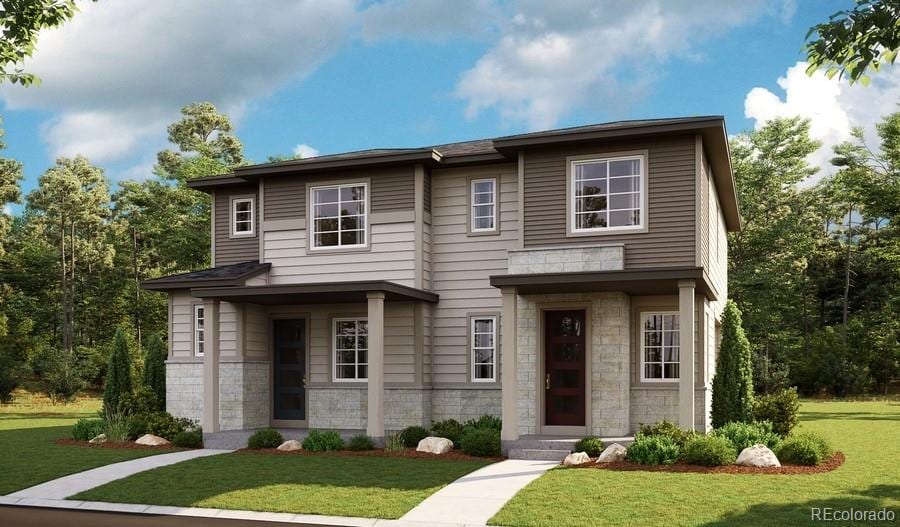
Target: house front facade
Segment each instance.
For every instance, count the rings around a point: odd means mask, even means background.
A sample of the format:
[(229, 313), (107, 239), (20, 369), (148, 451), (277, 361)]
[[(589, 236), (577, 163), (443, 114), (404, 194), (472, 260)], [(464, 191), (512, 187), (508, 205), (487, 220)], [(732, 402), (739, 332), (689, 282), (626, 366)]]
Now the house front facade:
[(237, 168), (232, 174), (189, 181), (189, 187), (212, 195), (212, 269), (148, 280), (143, 287), (169, 294), (169, 354), (167, 364), (167, 408), (172, 414), (199, 420), (206, 433), (267, 427), (361, 431), (377, 439), (402, 428), (450, 418), (464, 420), (486, 414), (502, 416), (504, 442), (531, 436), (627, 436), (643, 424), (665, 419), (701, 430), (707, 429), (721, 311), (727, 294), (727, 231), (739, 230), (740, 222), (723, 118), (701, 117), (611, 123), (422, 148), (372, 150)]

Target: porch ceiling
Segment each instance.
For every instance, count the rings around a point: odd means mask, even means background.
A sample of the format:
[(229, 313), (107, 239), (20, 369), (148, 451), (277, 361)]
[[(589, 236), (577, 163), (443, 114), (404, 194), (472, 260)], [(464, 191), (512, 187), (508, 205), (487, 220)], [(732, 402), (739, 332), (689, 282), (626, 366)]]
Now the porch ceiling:
[(718, 300), (718, 293), (710, 281), (703, 268), (686, 268), (647, 269), (623, 271), (607, 271), (496, 275), (490, 276), (490, 284), (495, 287), (515, 287), (519, 294), (539, 294), (593, 292), (623, 292), (635, 295), (678, 294), (678, 280), (695, 279), (697, 290), (711, 300)]
[(350, 303), (360, 303), (367, 302), (367, 292), (384, 292), (386, 301), (420, 301), (436, 303), (439, 297), (434, 293), (382, 280), (380, 281), (359, 281), (285, 285), (191, 288), (191, 296), (199, 298), (216, 299), (231, 302), (239, 302), (269, 305)]

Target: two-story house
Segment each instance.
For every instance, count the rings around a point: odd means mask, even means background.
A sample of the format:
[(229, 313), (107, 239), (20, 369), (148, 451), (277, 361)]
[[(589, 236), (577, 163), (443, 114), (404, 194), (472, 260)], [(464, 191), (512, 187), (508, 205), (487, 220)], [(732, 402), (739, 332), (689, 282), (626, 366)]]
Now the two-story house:
[(169, 355), (167, 365), (167, 408), (173, 414), (200, 420), (207, 434), (264, 427), (356, 430), (378, 439), (390, 431), (449, 418), (463, 420), (485, 414), (502, 415), (505, 446), (525, 436), (627, 436), (641, 424), (666, 419), (702, 430), (709, 429), (710, 399), (722, 307), (727, 294), (727, 232), (740, 229), (740, 217), (722, 116), (618, 122), (412, 149), (378, 149), (242, 167), (227, 175), (191, 180), (189, 187), (212, 195), (212, 269), (145, 281), (144, 287), (169, 293)]

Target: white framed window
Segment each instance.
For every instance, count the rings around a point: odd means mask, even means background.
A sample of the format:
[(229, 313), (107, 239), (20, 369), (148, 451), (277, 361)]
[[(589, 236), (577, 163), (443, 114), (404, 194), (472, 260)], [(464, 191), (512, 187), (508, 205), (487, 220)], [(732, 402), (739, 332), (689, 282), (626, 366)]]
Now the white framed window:
[(676, 380), (679, 378), (680, 343), (679, 317), (678, 312), (646, 312), (641, 314), (641, 344), (640, 348), (641, 358), (641, 381), (648, 382), (660, 382)]
[(193, 331), (194, 355), (200, 357), (204, 356), (205, 334), (205, 308), (203, 304), (195, 304), (193, 310)]
[(646, 227), (646, 189), (645, 156), (639, 154), (615, 157), (588, 159), (578, 159), (570, 161), (570, 220), (569, 231), (574, 234), (596, 234), (606, 232), (641, 230)]
[(333, 322), (333, 382), (362, 382), (367, 380), (368, 356), (368, 331), (366, 318), (335, 318)]
[(472, 233), (485, 232), (493, 232), (497, 230), (497, 205), (496, 190), (497, 182), (496, 178), (487, 178), (485, 179), (475, 179), (471, 181), (470, 194), (470, 229)]
[(346, 248), (365, 247), (367, 243), (367, 184), (363, 183), (311, 187), (310, 191), (312, 210), (311, 214), (312, 224), (311, 230), (312, 236), (311, 249), (332, 248)]
[(495, 382), (497, 378), (497, 316), (478, 316), (471, 318), (470, 332), (471, 336), (472, 382)]
[(231, 200), (232, 208), (232, 236), (252, 236), (254, 233), (254, 198), (235, 198)]

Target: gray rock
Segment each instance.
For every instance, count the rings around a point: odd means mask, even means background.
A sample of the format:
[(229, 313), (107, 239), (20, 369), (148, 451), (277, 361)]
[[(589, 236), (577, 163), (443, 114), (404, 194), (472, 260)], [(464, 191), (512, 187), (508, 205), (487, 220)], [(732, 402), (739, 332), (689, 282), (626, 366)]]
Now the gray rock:
[(287, 440), (277, 447), (277, 450), (282, 451), (295, 451), (302, 450), (302, 445), (299, 441), (295, 440)]
[(107, 438), (106, 434), (101, 433), (95, 437), (90, 440), (89, 443), (94, 444), (99, 444), (107, 442)]
[(155, 435), (149, 434), (144, 434), (134, 442), (139, 445), (154, 446), (166, 446), (170, 445), (170, 442), (164, 438)]
[(415, 451), (436, 454), (445, 454), (453, 449), (453, 442), (449, 439), (438, 437), (431, 436), (421, 439)]
[(584, 452), (578, 452), (567, 455), (563, 462), (563, 466), (572, 466), (584, 464), (590, 462), (589, 456)]
[(597, 458), (597, 463), (606, 463), (622, 461), (625, 459), (626, 453), (626, 448), (618, 443), (613, 443), (605, 448), (601, 454)]
[(762, 444), (755, 444), (742, 450), (736, 461), (737, 465), (757, 467), (781, 467), (781, 463), (773, 452), (769, 448)]

